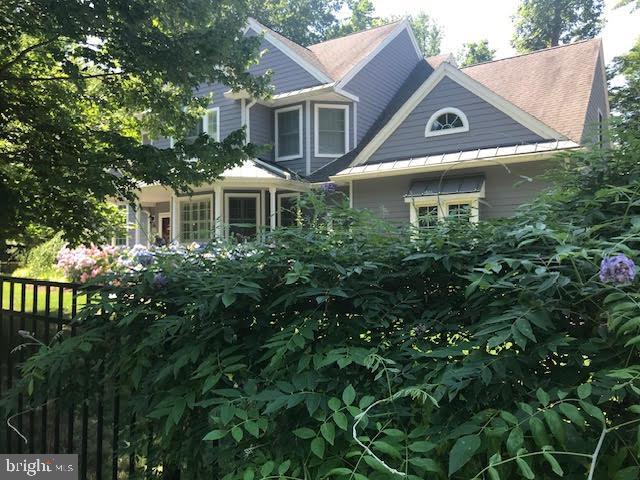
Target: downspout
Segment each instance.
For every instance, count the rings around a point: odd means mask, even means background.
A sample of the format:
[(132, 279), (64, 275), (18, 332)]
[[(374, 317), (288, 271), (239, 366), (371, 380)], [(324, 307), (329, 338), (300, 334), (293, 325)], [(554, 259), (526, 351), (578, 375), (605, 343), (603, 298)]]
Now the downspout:
[(250, 141), (250, 110), (257, 102), (256, 100), (252, 100), (245, 108), (245, 112), (244, 116), (246, 129), (245, 130), (245, 144), (249, 143)]

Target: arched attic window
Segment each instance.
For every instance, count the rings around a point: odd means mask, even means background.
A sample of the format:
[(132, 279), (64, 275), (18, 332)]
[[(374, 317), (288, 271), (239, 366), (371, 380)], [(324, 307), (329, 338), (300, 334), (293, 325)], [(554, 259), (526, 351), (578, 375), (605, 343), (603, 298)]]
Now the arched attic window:
[(437, 111), (432, 115), (427, 123), (425, 130), (425, 137), (465, 132), (469, 130), (469, 124), (466, 115), (459, 109), (451, 107), (447, 107)]

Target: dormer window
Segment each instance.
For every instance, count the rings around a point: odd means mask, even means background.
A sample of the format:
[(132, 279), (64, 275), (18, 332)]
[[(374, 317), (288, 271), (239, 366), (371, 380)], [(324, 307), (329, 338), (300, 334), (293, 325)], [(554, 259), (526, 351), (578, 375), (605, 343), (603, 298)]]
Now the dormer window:
[(448, 108), (444, 108), (439, 110), (432, 115), (427, 123), (425, 134), (426, 137), (435, 136), (465, 132), (469, 130), (469, 124), (466, 116), (461, 110), (450, 107)]

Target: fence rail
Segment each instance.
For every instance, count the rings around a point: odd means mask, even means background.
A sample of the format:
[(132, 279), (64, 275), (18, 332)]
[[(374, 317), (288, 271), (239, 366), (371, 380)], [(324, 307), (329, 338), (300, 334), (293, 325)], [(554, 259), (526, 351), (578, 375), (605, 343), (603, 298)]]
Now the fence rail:
[[(79, 478), (96, 480), (132, 478), (136, 470), (136, 454), (127, 447), (128, 431), (133, 428), (133, 423), (121, 421), (121, 400), (116, 390), (103, 387), (97, 392), (84, 392), (84, 401), (70, 407), (60, 407), (55, 398), (34, 409), (25, 409), (25, 398), (18, 396), (18, 414), (10, 417), (12, 423), (27, 439), (27, 443), (7, 424), (8, 414), (0, 410), (0, 453), (78, 453), (80, 462)], [(71, 321), (82, 307), (92, 301), (94, 293), (80, 284), (37, 280), (0, 275), (0, 396), (14, 386), (19, 378), (21, 365), (31, 351), (18, 346), (25, 343), (24, 330), (44, 343), (49, 344), (55, 335), (61, 332), (73, 335), (77, 332)]]

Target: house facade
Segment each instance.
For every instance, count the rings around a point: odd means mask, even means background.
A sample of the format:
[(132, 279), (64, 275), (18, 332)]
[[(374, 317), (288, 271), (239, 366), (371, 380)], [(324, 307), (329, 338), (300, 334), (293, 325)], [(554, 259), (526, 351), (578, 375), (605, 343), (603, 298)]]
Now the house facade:
[[(369, 209), (392, 222), (426, 227), (447, 215), (465, 216), (471, 221), (511, 215), (517, 207), (531, 200), (545, 185), (535, 177), (544, 172), (552, 157), (563, 151), (588, 147), (603, 140), (603, 122), (609, 115), (602, 45), (595, 39), (459, 69), (451, 55), (423, 58), (408, 22), (404, 20), (304, 48), (250, 18), (245, 35), (261, 35), (264, 56), (249, 72), (257, 76), (272, 70), (273, 96), (261, 100), (219, 84), (201, 86), (197, 95), (213, 94), (213, 101), (197, 129), (219, 139), (245, 125), (248, 142), (269, 146), (261, 156), (224, 172), (219, 181), (196, 188), (192, 197), (181, 197), (161, 186), (145, 186), (139, 191), (139, 208), (126, 207), (130, 228), (128, 236), (116, 240), (119, 244), (151, 243), (158, 236), (166, 241), (201, 242), (215, 237), (250, 236), (264, 228), (271, 229), (294, 222), (291, 208), (299, 194), (330, 181), (348, 195), (353, 208)], [(152, 140), (143, 135), (143, 142), (159, 148), (171, 148), (171, 139)]]

